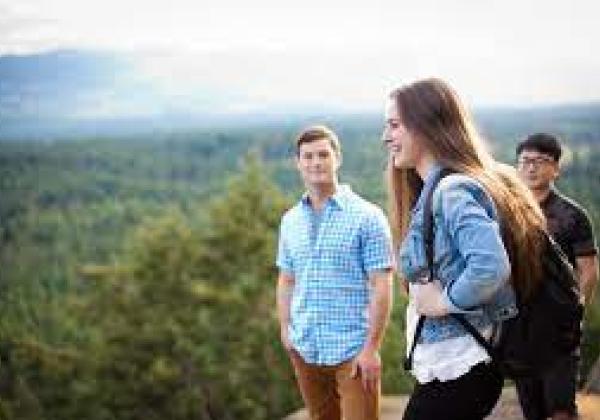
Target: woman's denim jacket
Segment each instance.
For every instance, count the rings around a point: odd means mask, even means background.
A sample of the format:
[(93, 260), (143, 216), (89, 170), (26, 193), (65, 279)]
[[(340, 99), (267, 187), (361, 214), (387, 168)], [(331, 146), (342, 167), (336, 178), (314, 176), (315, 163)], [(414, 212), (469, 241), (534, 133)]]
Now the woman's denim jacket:
[[(480, 330), (517, 314), (514, 292), (509, 283), (510, 263), (500, 235), (496, 208), (491, 198), (478, 181), (464, 174), (452, 174), (441, 180), (432, 196), (432, 204), (434, 220), (434, 274), (444, 287), (444, 297), (451, 313), (463, 313), (470, 322)], [(408, 231), (399, 251), (399, 267), (403, 276), (411, 283), (421, 283), (429, 276), (424, 248), (423, 227), (423, 208), (426, 195), (441, 168), (435, 165), (427, 174), (421, 194), (413, 208)], [(460, 324), (449, 316), (435, 318), (427, 318), (419, 342), (438, 342), (449, 338), (468, 334)]]

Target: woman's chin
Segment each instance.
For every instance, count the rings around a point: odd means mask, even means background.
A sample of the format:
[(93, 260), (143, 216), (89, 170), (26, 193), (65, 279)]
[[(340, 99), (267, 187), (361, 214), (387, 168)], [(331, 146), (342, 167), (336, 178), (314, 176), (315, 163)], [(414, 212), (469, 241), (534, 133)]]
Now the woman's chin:
[(393, 162), (394, 167), (397, 169), (406, 169), (410, 167), (411, 165), (407, 164), (409, 163), (400, 157), (394, 157)]

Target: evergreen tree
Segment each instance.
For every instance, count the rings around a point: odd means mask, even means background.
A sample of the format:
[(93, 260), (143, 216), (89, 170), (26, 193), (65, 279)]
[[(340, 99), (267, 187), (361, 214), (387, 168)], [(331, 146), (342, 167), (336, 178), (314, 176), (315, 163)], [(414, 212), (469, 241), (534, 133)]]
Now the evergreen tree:
[(274, 299), (275, 271), (273, 265), (278, 222), (288, 201), (262, 173), (260, 160), (251, 159), (242, 173), (231, 181), (224, 194), (209, 204), (207, 216), (189, 219), (177, 210), (140, 228), (132, 242), (127, 258), (110, 269), (96, 269), (94, 273), (102, 289), (85, 307), (86, 319), (97, 326), (97, 339), (91, 347), (97, 356), (94, 367), (99, 401), (113, 419), (235, 419), (239, 418), (260, 419), (280, 417), (299, 404), (289, 364), (279, 343)]

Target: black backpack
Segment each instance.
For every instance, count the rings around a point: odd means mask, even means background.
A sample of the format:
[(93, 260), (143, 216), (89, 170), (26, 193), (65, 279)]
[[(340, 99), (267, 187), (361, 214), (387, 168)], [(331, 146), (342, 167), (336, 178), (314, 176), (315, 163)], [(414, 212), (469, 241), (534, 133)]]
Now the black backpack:
[[(566, 256), (561, 249), (548, 234), (544, 233), (545, 243), (542, 260), (543, 279), (540, 285), (527, 300), (521, 299), (517, 292), (518, 315), (502, 322), (493, 340), (488, 342), (469, 322), (462, 314), (451, 314), (486, 350), (504, 375), (513, 379), (534, 376), (542, 372), (562, 357), (572, 353), (579, 345), (581, 337), (581, 323), (583, 312), (576, 275)], [(433, 265), (434, 237), (432, 203), (433, 192), (442, 178), (452, 173), (450, 169), (442, 169), (430, 190), (425, 200), (423, 231), (430, 280), (434, 278)], [(420, 315), (409, 355), (405, 362), (405, 369), (411, 370), (414, 350), (426, 318)]]

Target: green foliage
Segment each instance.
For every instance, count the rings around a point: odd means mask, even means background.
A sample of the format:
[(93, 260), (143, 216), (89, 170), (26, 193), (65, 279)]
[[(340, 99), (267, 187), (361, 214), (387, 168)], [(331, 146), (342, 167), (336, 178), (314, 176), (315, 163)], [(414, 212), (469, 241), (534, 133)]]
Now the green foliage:
[[(302, 190), (293, 164), (290, 141), (304, 123), (327, 122), (339, 132), (343, 146), (342, 181), (350, 183), (357, 192), (383, 205), (385, 193), (382, 179), (385, 156), (379, 142), (379, 119), (356, 116), (320, 121), (299, 121), (267, 126), (237, 127), (218, 133), (187, 132), (142, 139), (90, 139), (73, 142), (0, 143), (0, 419), (66, 419), (255, 419), (278, 418), (300, 404), (290, 365), (279, 343), (274, 300), (274, 257), (279, 217), (290, 202), (281, 190), (296, 198)], [(562, 134), (569, 143), (568, 161), (558, 187), (586, 207), (598, 234), (600, 227), (600, 165), (600, 128), (597, 108), (569, 113), (560, 110), (537, 113), (509, 112), (479, 116), (496, 156), (512, 163), (516, 141), (532, 131), (549, 130)], [(405, 346), (404, 327), (405, 298), (399, 288), (382, 350), (384, 394), (409, 392), (413, 380), (400, 368)], [(600, 295), (586, 315), (583, 359), (584, 373), (600, 350)], [(239, 172), (240, 158), (250, 150), (256, 151)]]
[(275, 275), (272, 261), (275, 250), (276, 228), (287, 202), (274, 185), (268, 182), (260, 172), (260, 161), (252, 160), (244, 172), (231, 181), (224, 195), (209, 203), (204, 225), (175, 210), (139, 228), (131, 242), (125, 259), (111, 269), (95, 267), (87, 274), (100, 284), (100, 293), (90, 296), (80, 316), (95, 327), (97, 336), (102, 338), (101, 342), (91, 341), (89, 350), (98, 355), (95, 362), (96, 394), (111, 419), (231, 419), (244, 418), (253, 419), (278, 418), (298, 404), (289, 364), (278, 340), (273, 291)]

